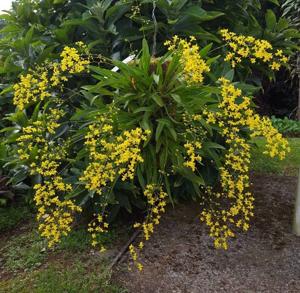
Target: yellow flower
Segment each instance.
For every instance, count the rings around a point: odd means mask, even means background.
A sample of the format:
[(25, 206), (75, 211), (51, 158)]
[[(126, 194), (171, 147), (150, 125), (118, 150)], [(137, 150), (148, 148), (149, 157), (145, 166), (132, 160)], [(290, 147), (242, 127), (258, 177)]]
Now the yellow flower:
[[(250, 143), (242, 135), (242, 129), (249, 128), (252, 137), (259, 136), (265, 136), (267, 141), (266, 149), (266, 153), (272, 157), (277, 156), (282, 160), (289, 149), (287, 140), (283, 138), (273, 126), (269, 118), (261, 117), (250, 108), (251, 103), (250, 98), (242, 96), (242, 92), (226, 79), (220, 78), (222, 99), (218, 106), (220, 111), (213, 114), (215, 118), (222, 130), (222, 134), (228, 147), (223, 165), (220, 169), (220, 183), (223, 191), (215, 194), (216, 204), (218, 199), (227, 200), (228, 204), (228, 209), (211, 208), (212, 209), (204, 209), (201, 215), (201, 220), (205, 222), (210, 229), (210, 236), (215, 238), (214, 244), (216, 248), (220, 248), (227, 249), (228, 245), (227, 242), (229, 237), (235, 237), (230, 227), (233, 225), (245, 231), (249, 229), (249, 223), (250, 219), (253, 215), (253, 205), (254, 199), (251, 193), (247, 191), (249, 186)], [(213, 196), (212, 190), (208, 188), (207, 193), (209, 197)], [(209, 112), (204, 110), (204, 116), (210, 119)], [(226, 38), (231, 38), (234, 36), (230, 34)]]
[[(148, 184), (145, 188), (144, 195), (147, 199), (148, 204), (152, 207), (144, 222), (140, 224), (140, 223), (133, 224), (135, 228), (142, 228), (143, 233), (143, 237), (147, 242), (151, 236), (154, 232), (154, 226), (159, 224), (159, 220), (161, 216), (161, 214), (165, 212), (165, 208), (167, 195), (163, 190), (162, 187), (155, 184)], [(135, 247), (132, 243), (129, 247), (129, 251), (132, 259), (139, 271), (143, 269), (142, 265), (138, 261), (138, 255)], [(140, 241), (138, 246), (141, 251), (144, 246), (144, 242)]]
[(202, 159), (201, 156), (196, 154), (195, 152), (201, 150), (202, 146), (203, 145), (199, 142), (195, 141), (196, 142), (186, 143), (184, 146), (186, 150), (187, 155), (188, 155), (187, 159), (184, 163), (184, 167), (185, 166), (192, 169), (193, 172), (195, 172), (196, 168), (196, 164), (197, 162), (200, 163)]
[(204, 73), (211, 71), (209, 67), (206, 63), (200, 56), (200, 49), (198, 45), (194, 44), (197, 38), (191, 36), (189, 41), (182, 39), (181, 40), (178, 36), (174, 36), (172, 41), (168, 41), (164, 43), (168, 48), (169, 51), (174, 51), (180, 54), (180, 60), (183, 67), (183, 76), (185, 80), (186, 80), (188, 84), (199, 84), (203, 82), (204, 78)]
[[(37, 67), (35, 72), (31, 71), (27, 74), (20, 77), (20, 81), (13, 86), (14, 93), (13, 102), (20, 110), (24, 110), (27, 106), (37, 102), (42, 101), (52, 96), (52, 92), (54, 91), (54, 87), (61, 85), (68, 80), (68, 74), (75, 74), (80, 73), (87, 69), (90, 62), (88, 58), (82, 57), (76, 48), (71, 48), (67, 46), (63, 50), (60, 56), (61, 58), (60, 62), (44, 63), (41, 67)], [(87, 48), (80, 42), (76, 44), (82, 49), (86, 49)]]
[(140, 146), (142, 142), (147, 140), (149, 135), (149, 131), (144, 132), (140, 127), (129, 131), (125, 131), (119, 136), (113, 136), (113, 127), (107, 123), (100, 127), (94, 124), (95, 125), (90, 125), (85, 144), (89, 147), (91, 161), (81, 177), (80, 181), (85, 182), (85, 187), (89, 190), (95, 190), (98, 194), (102, 194), (102, 188), (113, 182), (119, 175), (123, 181), (134, 178), (135, 170), (137, 164), (143, 162)]
[(256, 39), (252, 36), (248, 36), (238, 35), (232, 32), (227, 29), (221, 29), (220, 33), (227, 46), (229, 47), (230, 51), (226, 54), (225, 61), (229, 61), (233, 69), (238, 64), (245, 60), (249, 59), (252, 65), (258, 61), (269, 64), (270, 68), (273, 70), (279, 70), (282, 65), (287, 63), (288, 59), (287, 57), (283, 55), (283, 50), (274, 50), (273, 46), (266, 40)]

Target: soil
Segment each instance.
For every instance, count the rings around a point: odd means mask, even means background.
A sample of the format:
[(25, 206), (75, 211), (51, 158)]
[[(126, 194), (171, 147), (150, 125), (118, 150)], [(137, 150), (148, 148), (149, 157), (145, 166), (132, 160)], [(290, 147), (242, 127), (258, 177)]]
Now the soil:
[(183, 204), (169, 210), (163, 218), (162, 223), (158, 226), (154, 235), (146, 244), (144, 251), (140, 258), (144, 266), (143, 272), (139, 273), (135, 270), (129, 271), (127, 267), (130, 259), (127, 253), (115, 269), (113, 280), (126, 288), (133, 293), (173, 293), (228, 292), (300, 292), (300, 237), (296, 237), (292, 232), (292, 223), (294, 199), (296, 191), (297, 177), (256, 175), (252, 179), (253, 184), (252, 189), (256, 199), (255, 215), (249, 232), (239, 234), (237, 238), (232, 240), (227, 251), (215, 249), (204, 225), (196, 220), (199, 212), (199, 204), (195, 203)]

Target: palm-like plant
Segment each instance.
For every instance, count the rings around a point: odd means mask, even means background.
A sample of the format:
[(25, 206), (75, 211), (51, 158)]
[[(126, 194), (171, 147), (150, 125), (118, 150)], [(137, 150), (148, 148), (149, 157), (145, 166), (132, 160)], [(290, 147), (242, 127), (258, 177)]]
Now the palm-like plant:
[(284, 16), (285, 16), (288, 18), (293, 21), (294, 25), (300, 27), (300, 0), (285, 0), (282, 5), (283, 10), (284, 8), (283, 15)]

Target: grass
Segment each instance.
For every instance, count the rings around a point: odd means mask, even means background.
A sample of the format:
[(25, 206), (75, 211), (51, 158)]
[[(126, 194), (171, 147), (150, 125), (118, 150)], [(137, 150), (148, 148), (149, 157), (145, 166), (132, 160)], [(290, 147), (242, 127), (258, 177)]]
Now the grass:
[(277, 174), (284, 175), (297, 176), (300, 165), (300, 138), (288, 138), (291, 149), (291, 151), (284, 160), (280, 160), (276, 158), (271, 158), (263, 154), (264, 148), (266, 141), (262, 138), (258, 138), (254, 141), (257, 146), (252, 148), (252, 158), (251, 169), (256, 172), (259, 173)]
[(7, 231), (12, 229), (18, 225), (20, 221), (24, 221), (30, 219), (32, 216), (28, 207), (24, 205), (16, 205), (18, 206), (2, 207), (0, 209), (0, 232), (2, 232)]
[(45, 241), (39, 236), (35, 228), (33, 228), (30, 230), (22, 233), (8, 240), (6, 244), (1, 250), (1, 255), (5, 262), (5, 268), (7, 271), (16, 273), (20, 270), (27, 271), (39, 267), (45, 259), (46, 257), (45, 249), (46, 245)]
[(60, 293), (65, 292), (69, 293), (86, 292), (121, 293), (126, 291), (117, 286), (109, 283), (110, 275), (105, 272), (103, 263), (93, 261), (92, 263), (81, 260), (77, 256), (77, 259), (73, 260), (72, 264), (67, 265), (64, 263), (54, 262), (43, 268), (26, 274), (19, 275), (18, 277), (4, 281), (0, 281), (0, 292), (6, 292), (17, 293), (22, 292), (27, 293)]
[[(89, 236), (85, 229), (81, 228), (72, 231), (68, 237), (63, 238), (60, 244), (53, 250), (48, 250), (45, 240), (40, 237), (37, 231), (36, 224), (33, 220), (25, 225), (21, 225), (6, 238), (4, 246), (0, 250), (0, 258), (3, 264), (0, 268), (0, 279), (2, 279), (1, 274), (8, 277), (0, 282), (0, 292), (31, 292), (35, 293), (58, 292), (102, 292), (104, 293), (125, 292), (123, 289), (115, 285), (110, 283), (110, 274), (106, 271), (107, 263), (105, 255), (101, 255), (95, 254), (91, 249)], [(109, 245), (117, 237), (113, 232), (103, 238), (103, 243)], [(0, 244), (3, 242), (0, 238)]]

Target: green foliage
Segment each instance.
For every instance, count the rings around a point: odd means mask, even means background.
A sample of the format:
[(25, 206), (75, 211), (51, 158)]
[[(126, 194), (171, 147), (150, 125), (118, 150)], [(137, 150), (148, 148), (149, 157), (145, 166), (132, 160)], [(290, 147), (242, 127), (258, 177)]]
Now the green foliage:
[[(16, 272), (23, 270), (33, 270), (41, 266), (49, 256), (49, 251), (46, 250), (47, 245), (44, 239), (41, 238), (35, 228), (29, 222), (28, 226), (29, 230), (25, 230), (25, 233), (18, 234), (10, 239), (1, 249), (0, 253), (4, 261), (4, 266), (7, 271)], [(90, 248), (90, 236), (85, 229), (80, 228), (73, 231), (66, 237), (63, 238), (56, 250), (56, 253), (63, 252), (67, 254), (78, 253), (82, 253), (86, 251)], [(108, 243), (113, 241), (113, 231), (105, 235), (101, 235), (101, 242), (107, 245)], [(9, 209), (4, 209), (1, 212), (6, 214), (3, 219), (11, 223), (15, 220), (14, 218), (15, 214), (11, 212), (8, 214)], [(9, 226), (10, 230), (14, 226)], [(26, 219), (23, 214), (23, 220)], [(19, 208), (20, 213), (23, 211)], [(20, 224), (19, 220), (17, 224)]]
[[(213, 130), (201, 119), (203, 131), (209, 133), (207, 137), (202, 137), (203, 148), (200, 153), (207, 166), (195, 175), (189, 168), (183, 166), (184, 158), (184, 150), (183, 146), (186, 141), (195, 139), (192, 134), (190, 138), (185, 134), (188, 127), (182, 120), (185, 113), (196, 113), (202, 109), (209, 103), (213, 103), (217, 101), (218, 88), (213, 86), (191, 86), (187, 88), (180, 82), (181, 67), (178, 56), (169, 59), (169, 54), (157, 59), (151, 58), (147, 44), (144, 40), (142, 53), (136, 63), (126, 64), (114, 60), (114, 65), (120, 67), (120, 73), (115, 73), (99, 67), (91, 67), (95, 78), (101, 81), (97, 84), (83, 87), (91, 96), (90, 105), (86, 103), (82, 108), (86, 109), (75, 114), (71, 120), (79, 118), (90, 123), (95, 122), (90, 119), (92, 113), (92, 118), (98, 112), (105, 112), (110, 107), (106, 104), (102, 104), (101, 93), (113, 98), (110, 105), (117, 109), (117, 120), (122, 130), (138, 127), (152, 131), (152, 138), (143, 146), (143, 153), (144, 163), (138, 166), (137, 173), (138, 185), (144, 188), (147, 183), (156, 182), (163, 182), (167, 189), (171, 200), (183, 195), (195, 197), (200, 195), (199, 186), (204, 185), (215, 179), (211, 174), (216, 174), (216, 165), (220, 164), (219, 158), (224, 148), (213, 139)], [(115, 197), (112, 201), (121, 198), (118, 194), (125, 187), (123, 182), (117, 181), (121, 188), (115, 191)], [(122, 200), (125, 208), (132, 211), (131, 200), (126, 201)], [(209, 52), (209, 47), (202, 51), (204, 59)], [(127, 185), (132, 191), (135, 191), (133, 186)], [(210, 165), (212, 160), (216, 163)], [(215, 75), (213, 79), (218, 79)]]
[(81, 229), (76, 229), (71, 232), (67, 237), (64, 237), (58, 247), (59, 250), (75, 252), (81, 252), (85, 250), (89, 247), (90, 243), (90, 237), (85, 229), (79, 228)]
[[(297, 48), (295, 41), (300, 35), (274, 7), (278, 5), (277, 1), (226, 1), (225, 5), (215, 1), (170, 1), (166, 0), (152, 1), (98, 1), (94, 0), (84, 1), (46, 1), (20, 0), (14, 4), (13, 11), (1, 17), (6, 23), (0, 32), (3, 37), (0, 42), (0, 69), (2, 88), (0, 108), (6, 119), (1, 119), (1, 133), (6, 134), (0, 150), (0, 164), (8, 180), (6, 184), (30, 194), (32, 185), (50, 183), (39, 175), (29, 176), (32, 163), (39, 161), (39, 142), (33, 140), (28, 151), (28, 158), (19, 159), (17, 152), (17, 141), (24, 129), (36, 122), (44, 125), (51, 109), (59, 107), (65, 114), (56, 131), (45, 131), (46, 150), (66, 150), (66, 154), (55, 160), (60, 161), (50, 180), (59, 178), (71, 187), (67, 189), (64, 185), (58, 189), (59, 197), (70, 205), (74, 202), (84, 208), (90, 219), (103, 212), (104, 206), (110, 222), (121, 211), (133, 212), (137, 209), (145, 210), (145, 198), (141, 195), (146, 186), (153, 183), (164, 187), (172, 203), (183, 197), (202, 198), (207, 202), (211, 199), (203, 197), (203, 186), (216, 186), (220, 180), (220, 168), (224, 163), (229, 146), (226, 142), (226, 136), (222, 135), (222, 126), (211, 126), (201, 114), (207, 111), (212, 114), (221, 111), (218, 103), (222, 100), (218, 79), (222, 77), (234, 82), (234, 86), (242, 90), (245, 95), (251, 96), (260, 89), (264, 78), (274, 79), (274, 73), (258, 65), (243, 65), (232, 70), (222, 57), (227, 50), (221, 43), (218, 31), (222, 27), (234, 28), (235, 32), (267, 39), (274, 45), (274, 49), (285, 47), (284, 53), (290, 53)], [(110, 140), (118, 138), (126, 130), (140, 128), (144, 131), (150, 130), (152, 136), (143, 140), (142, 153), (143, 162), (136, 167), (132, 180), (124, 182), (118, 172), (110, 187), (103, 183), (104, 196), (98, 196), (97, 190), (89, 189), (81, 179), (91, 162), (85, 141), (90, 125), (99, 125), (99, 116), (112, 115), (114, 133)], [(85, 42), (92, 52), (90, 74), (69, 79), (60, 91), (53, 90), (49, 98), (34, 105), (30, 103), (24, 111), (12, 108), (12, 85), (20, 74), (46, 61), (58, 60), (62, 48), (79, 40)], [(200, 55), (211, 68), (203, 84), (188, 84), (183, 77), (183, 67), (179, 54), (166, 53), (163, 42), (176, 34), (183, 36), (196, 36), (201, 47)], [(62, 241), (61, 248), (69, 248), (80, 251), (85, 248), (86, 236), (79, 231)], [(186, 163), (188, 157), (186, 147), (187, 142), (197, 142), (201, 145), (193, 156), (199, 158), (193, 171)], [(133, 62), (125, 64), (118, 60), (140, 49), (142, 43), (142, 49)], [(44, 208), (54, 208), (48, 203), (40, 201), (42, 221), (51, 218)], [(245, 129), (236, 131), (248, 140), (249, 130), (245, 124)], [(110, 65), (118, 66), (119, 72), (110, 71)], [(80, 245), (76, 244), (78, 237), (85, 239)], [(190, 118), (194, 115), (201, 116), (197, 121)], [(72, 190), (65, 197), (62, 191)], [(48, 195), (56, 192), (53, 186)], [(58, 96), (63, 99), (58, 105)], [(49, 192), (44, 190), (43, 196)]]
[[(3, 118), (9, 113), (15, 112), (12, 106), (12, 86), (19, 74), (25, 72), (46, 60), (52, 60), (57, 58), (63, 46), (72, 44), (80, 40), (87, 44), (94, 55), (100, 54), (117, 59), (125, 58), (131, 53), (141, 49), (141, 40), (145, 37), (150, 45), (150, 52), (160, 55), (166, 52), (162, 42), (176, 34), (183, 36), (195, 35), (199, 40), (200, 45), (204, 47), (212, 42), (218, 44), (220, 40), (218, 30), (222, 27), (228, 27), (236, 32), (251, 35), (269, 40), (276, 46), (283, 47), (288, 51), (295, 49), (295, 39), (300, 35), (286, 19), (281, 16), (277, 1), (204, 1), (196, 0), (176, 1), (160, 0), (153, 6), (153, 0), (143, 1), (128, 0), (112, 1), (81, 0), (63, 1), (46, 0), (40, 1), (24, 0), (14, 2), (12, 11), (4, 14), (0, 17), (3, 23), (3, 27), (0, 32), (2, 37), (0, 41), (0, 96), (0, 114)], [(10, 178), (14, 177), (17, 184), (24, 180), (26, 172), (22, 167), (17, 165), (11, 149), (7, 149), (8, 154), (4, 171)], [(245, 81), (261, 86), (261, 73), (258, 74), (245, 67), (238, 75)], [(81, 100), (79, 89), (82, 84), (91, 82), (87, 79), (69, 85), (77, 95), (71, 97)], [(7, 127), (13, 119), (19, 119), (13, 115), (8, 120), (0, 118), (0, 128)], [(270, 73), (263, 72), (270, 77), (275, 77)]]
[[(90, 244), (91, 238), (89, 234), (86, 230), (85, 227), (79, 227), (74, 230), (68, 235), (62, 239), (57, 248), (58, 251), (73, 252), (82, 252), (90, 248)], [(109, 232), (102, 235), (98, 235), (98, 241), (104, 245), (106, 245), (106, 246), (110, 244), (114, 241), (116, 237), (115, 232), (114, 230), (110, 230)]]
[(94, 0), (66, 1), (55, 1), (51, 0), (45, 1), (22, 0), (14, 3), (13, 10), (1, 16), (6, 25), (1, 29), (2, 38), (0, 43), (1, 61), (0, 73), (10, 79), (19, 73), (30, 68), (35, 64), (40, 63), (47, 59), (55, 58), (63, 46), (72, 44), (79, 40), (87, 44), (94, 53), (121, 58), (128, 56), (129, 52), (136, 49), (140, 49), (140, 40), (145, 37), (151, 42), (155, 30), (157, 35), (157, 45), (161, 50), (161, 43), (167, 38), (175, 34), (195, 34), (205, 40), (213, 40), (218, 41), (217, 37), (203, 29), (203, 24), (222, 16), (223, 12), (207, 11), (201, 8), (201, 1), (171, 1), (161, 0), (156, 3), (157, 26), (152, 20), (153, 1), (142, 1), (139, 5), (139, 14), (133, 14), (132, 9), (137, 5), (135, 1), (98, 1)]
[(283, 16), (289, 18), (293, 23), (293, 24), (299, 28), (300, 26), (300, 1), (298, 0), (284, 0), (286, 1), (281, 1), (283, 2), (281, 6), (282, 6), (283, 10)]
[[(20, 226), (15, 230), (8, 234), (4, 240), (0, 238), (1, 244), (0, 254), (1, 260), (1, 273), (8, 277), (0, 280), (0, 292), (39, 292), (43, 293), (48, 292), (96, 292), (118, 293), (126, 291), (110, 282), (110, 273), (107, 269), (107, 261), (105, 257), (92, 253), (88, 244), (88, 234), (86, 230), (80, 229), (76, 229), (67, 237), (63, 239), (59, 246), (53, 251), (49, 251), (45, 249), (46, 245), (45, 241), (40, 238), (32, 221), (24, 224), (25, 216)], [(0, 220), (13, 222), (18, 215), (22, 213), (22, 208), (18, 209), (19, 213), (15, 212), (8, 213), (9, 209), (0, 209)], [(106, 242), (111, 240), (111, 238), (106, 237)]]
[(126, 290), (121, 288), (118, 286), (111, 284), (109, 273), (103, 271), (103, 264), (101, 263), (91, 265), (90, 263), (82, 260), (82, 261), (71, 262), (74, 264), (67, 266), (64, 264), (51, 264), (46, 268), (28, 273), (24, 276), (20, 276), (6, 281), (0, 281), (1, 292), (7, 292), (16, 293), (20, 292), (29, 293), (55, 293), (66, 292), (70, 293), (83, 292), (123, 293), (127, 292)]
[(300, 121), (293, 120), (289, 119), (286, 117), (283, 119), (277, 118), (274, 116), (271, 117), (274, 127), (275, 127), (282, 133), (289, 136), (298, 135), (300, 134)]
[[(219, 40), (215, 33), (208, 32), (207, 24), (222, 16), (222, 12), (213, 10), (207, 11), (201, 8), (201, 1), (173, 1), (161, 0), (156, 3), (155, 13), (157, 25), (153, 22), (153, 1), (147, 1), (137, 2), (132, 0), (124, 1), (111, 1), (81, 0), (63, 1), (45, 0), (41, 1), (21, 0), (13, 3), (12, 10), (0, 16), (1, 21), (0, 60), (0, 128), (6, 128), (11, 122), (19, 124), (20, 114), (11, 115), (8, 120), (3, 118), (14, 111), (12, 104), (12, 86), (20, 74), (40, 64), (46, 60), (50, 61), (56, 59), (64, 46), (73, 44), (80, 40), (87, 44), (94, 55), (99, 54), (117, 59), (122, 59), (135, 50), (139, 50), (142, 38), (147, 38), (151, 44), (156, 40), (156, 51), (160, 52), (164, 49), (161, 43), (175, 34), (186, 35), (195, 34), (206, 42), (212, 40), (218, 42)], [(5, 146), (6, 153), (5, 158), (0, 145), (0, 164), (4, 161), (3, 173), (13, 180), (12, 185), (20, 184), (23, 180), (26, 184), (19, 187), (26, 192), (27, 184), (32, 185), (32, 183), (25, 180), (27, 172), (15, 159), (13, 150)], [(73, 89), (72, 99), (81, 99), (79, 91), (81, 85), (89, 82), (88, 79), (68, 85)], [(134, 8), (138, 4), (140, 13), (134, 14)], [(12, 129), (10, 133), (15, 132), (19, 129)]]
[(46, 254), (44, 253), (46, 245), (45, 241), (39, 236), (37, 231), (34, 228), (33, 230), (15, 237), (10, 240), (6, 244), (1, 250), (1, 254), (5, 262), (5, 267), (8, 271), (15, 272), (22, 270), (31, 270), (36, 268), (40, 266), (46, 257)]
[[(99, 66), (89, 65), (90, 74), (93, 78), (91, 84), (83, 86), (79, 92), (72, 90), (69, 86), (60, 88), (59, 94), (64, 98), (59, 100), (54, 88), (52, 95), (36, 103), (29, 102), (23, 111), (18, 110), (6, 117), (13, 125), (3, 130), (12, 146), (23, 150), (21, 158), (16, 157), (14, 164), (24, 171), (25, 178), (31, 169), (32, 185), (36, 183), (35, 200), (38, 206), (38, 215), (44, 236), (56, 242), (72, 228), (65, 225), (62, 232), (56, 228), (56, 220), (60, 215), (57, 206), (67, 203), (72, 211), (81, 211), (81, 206), (93, 224), (98, 214), (100, 225), (104, 220), (111, 222), (120, 211), (134, 212), (138, 209), (145, 210), (145, 198), (142, 193), (149, 185), (160, 186), (168, 194), (170, 202), (174, 203), (180, 198), (201, 198), (205, 204), (211, 200), (204, 191), (207, 186), (217, 187), (220, 181), (222, 166), (232, 164), (226, 161), (228, 151), (236, 155), (227, 139), (224, 128), (228, 134), (226, 115), (230, 116), (230, 111), (222, 114), (222, 101), (228, 99), (232, 111), (245, 111), (245, 119), (242, 113), (232, 114), (241, 117), (241, 124), (236, 123), (239, 140), (247, 142), (251, 131), (256, 127), (258, 118), (252, 117), (251, 102), (250, 96), (259, 88), (241, 81), (240, 67), (232, 69), (216, 51), (212, 43), (200, 49), (191, 42), (181, 41), (186, 45), (180, 49), (168, 52), (159, 58), (153, 57), (146, 40), (144, 38), (141, 51), (135, 59), (127, 64), (117, 60), (104, 60), (119, 68), (117, 72)], [(139, 139), (130, 135), (130, 131), (140, 130)], [(267, 132), (271, 131), (277, 140), (276, 130), (268, 128), (268, 121), (265, 121)], [(132, 174), (124, 179), (121, 167)], [(93, 227), (88, 227), (91, 233), (95, 245), (96, 238)], [(52, 118), (52, 108), (62, 112)], [(75, 219), (71, 213), (65, 213), (70, 217), (69, 224)], [(59, 233), (55, 239), (49, 230)], [(285, 142), (281, 141), (274, 146), (282, 145), (285, 149)], [(243, 99), (241, 92), (250, 97)], [(139, 163), (129, 166), (130, 161)], [(229, 100), (232, 91), (234, 100)], [(228, 87), (229, 94), (223, 94)], [(216, 122), (209, 122), (211, 116)], [(50, 229), (47, 222), (54, 225)], [(50, 203), (53, 197), (56, 203)], [(217, 120), (224, 116), (224, 121)], [(74, 82), (69, 75), (70, 83)], [(131, 146), (138, 141), (137, 146)], [(56, 191), (54, 186), (60, 186)], [(270, 137), (268, 143), (274, 139)], [(278, 154), (276, 148), (273, 153)]]
[(32, 0), (21, 0), (13, 4), (13, 10), (1, 16), (5, 24), (1, 31), (2, 37), (0, 44), (1, 59), (0, 73), (5, 77), (3, 84), (13, 79), (17, 74), (46, 60), (55, 58), (63, 46), (72, 44), (79, 40), (89, 45), (93, 53), (120, 58), (126, 57), (134, 50), (139, 50), (142, 38), (146, 38), (152, 50), (154, 49), (157, 53), (163, 53), (164, 49), (162, 43), (174, 35), (186, 36), (193, 35), (202, 40), (204, 46), (206, 42), (220, 42), (217, 31), (221, 27), (228, 27), (238, 33), (249, 34), (269, 40), (274, 44), (284, 45), (287, 49), (294, 46), (292, 39), (298, 35), (297, 31), (292, 28), (287, 20), (276, 15), (272, 12), (277, 6), (276, 1), (228, 1), (223, 2), (215, 1), (197, 1), (193, 0), (179, 1), (158, 0), (154, 5), (152, 0), (144, 1), (129, 0), (125, 1), (110, 1), (83, 0), (61, 1), (45, 0), (36, 2)]
[(0, 232), (2, 232), (10, 230), (14, 228), (21, 222), (23, 222), (27, 220), (32, 216), (28, 207), (23, 205), (11, 205), (13, 206), (5, 207), (0, 207)]
[[(9, 146), (7, 143), (8, 142), (6, 139), (6, 143), (0, 139), (0, 207), (16, 201), (27, 199), (28, 194), (30, 198), (30, 188), (26, 181), (27, 175), (27, 171), (24, 165), (20, 164), (14, 151), (14, 147)], [(8, 129), (2, 128), (0, 132), (2, 133)], [(12, 138), (14, 135), (12, 133)], [(2, 139), (4, 140), (4, 136)]]

